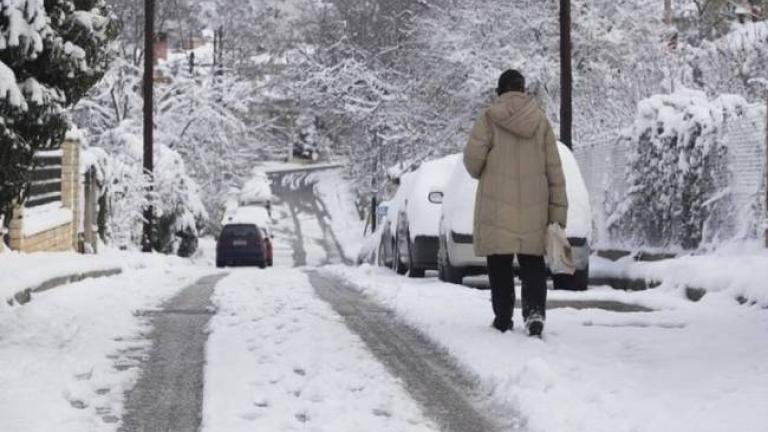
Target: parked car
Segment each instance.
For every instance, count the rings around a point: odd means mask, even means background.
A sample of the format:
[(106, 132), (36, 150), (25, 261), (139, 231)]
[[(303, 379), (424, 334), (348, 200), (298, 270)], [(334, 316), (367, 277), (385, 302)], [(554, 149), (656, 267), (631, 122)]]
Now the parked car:
[[(486, 258), (475, 256), (473, 242), (473, 234), (475, 199), (478, 182), (470, 177), (463, 165), (458, 163), (445, 187), (442, 199), (442, 209), (439, 227), (438, 273), (441, 280), (452, 283), (460, 284), (465, 276), (487, 273)], [(557, 143), (566, 179), (566, 186), (569, 204), (566, 234), (572, 247), (572, 253), (576, 270), (575, 275), (553, 275), (553, 282), (556, 289), (570, 289), (583, 290), (587, 288), (589, 275), (589, 264), (591, 229), (591, 207), (586, 186), (577, 163), (572, 153), (565, 145)]]
[(386, 209), (380, 208), (381, 212), (383, 213), (377, 233), (374, 233), (376, 253), (376, 257), (375, 261), (378, 265), (397, 270), (402, 274), (407, 273), (407, 268), (403, 266), (395, 266), (395, 254), (396, 242), (397, 222), (400, 208), (402, 207), (411, 188), (415, 177), (415, 172), (403, 174), (398, 180), (398, 188), (394, 196), (390, 200), (386, 202)]
[(235, 225), (253, 225), (258, 227), (261, 233), (261, 237), (264, 245), (265, 263), (266, 266), (273, 266), (273, 238), (271, 226), (271, 220), (268, 209), (259, 204), (239, 207), (229, 214), (224, 221), (225, 226), (230, 224)]
[(270, 216), (273, 197), (271, 187), (271, 182), (267, 174), (256, 169), (253, 169), (251, 177), (243, 186), (239, 193), (238, 203), (240, 207), (250, 207), (259, 206), (265, 208)]
[(216, 254), (216, 263), (217, 267), (244, 265), (251, 265), (264, 268), (268, 265), (267, 256), (267, 248), (262, 229), (256, 225), (251, 223), (232, 223), (224, 226), (220, 235), (217, 241)]
[(437, 258), (439, 247), (438, 231), (441, 212), (441, 198), (443, 189), (460, 157), (458, 153), (424, 163), (414, 172), (408, 175), (401, 184), (396, 197), (392, 200), (397, 208), (397, 217), (389, 220), (395, 221), (392, 265), (399, 274), (407, 273), (411, 277), (417, 278), (425, 276), (425, 271), (437, 269)]

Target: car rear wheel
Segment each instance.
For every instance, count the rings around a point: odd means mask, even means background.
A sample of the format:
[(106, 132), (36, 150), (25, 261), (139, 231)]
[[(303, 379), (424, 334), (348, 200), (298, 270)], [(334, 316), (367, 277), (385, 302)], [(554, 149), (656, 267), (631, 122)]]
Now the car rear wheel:
[(410, 240), (410, 232), (407, 238), (407, 242), (409, 257), (409, 263), (408, 268), (409, 266), (408, 276), (411, 278), (424, 278), (426, 270), (422, 268), (419, 268), (414, 265), (413, 255), (413, 246)]
[(461, 285), (463, 281), (464, 275), (464, 269), (459, 267), (454, 267), (450, 262), (448, 255), (446, 253), (444, 260), (442, 260), (438, 263), (439, 271), (443, 276), (442, 280), (449, 283), (454, 284)]
[(408, 268), (405, 263), (403, 263), (400, 251), (399, 241), (397, 239), (395, 242), (395, 249), (394, 263), (393, 263), (396, 273), (400, 275), (404, 275), (408, 272)]
[(553, 280), (554, 289), (558, 290), (581, 291), (586, 291), (588, 287), (589, 273), (589, 267), (583, 270), (577, 270), (574, 275), (556, 274), (552, 276)]
[(385, 244), (382, 242), (380, 242), (377, 253), (377, 260), (376, 264), (379, 266), (387, 267), (386, 258)]

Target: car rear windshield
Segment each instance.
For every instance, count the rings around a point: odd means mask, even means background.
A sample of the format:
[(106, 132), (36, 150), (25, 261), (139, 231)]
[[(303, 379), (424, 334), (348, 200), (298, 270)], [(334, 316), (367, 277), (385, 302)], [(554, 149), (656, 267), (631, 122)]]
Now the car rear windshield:
[(229, 225), (225, 226), (221, 234), (221, 239), (227, 240), (234, 239), (251, 239), (256, 238), (261, 239), (261, 235), (260, 231), (256, 225), (246, 225)]

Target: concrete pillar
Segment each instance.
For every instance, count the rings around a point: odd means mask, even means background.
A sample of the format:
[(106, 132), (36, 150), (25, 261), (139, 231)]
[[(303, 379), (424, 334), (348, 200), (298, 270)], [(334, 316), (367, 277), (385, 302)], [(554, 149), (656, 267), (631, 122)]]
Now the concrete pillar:
[(21, 251), (23, 248), (23, 228), (24, 208), (20, 206), (15, 206), (11, 218), (9, 226), (10, 248), (16, 251)]
[(66, 139), (62, 145), (63, 156), (62, 159), (62, 202), (63, 206), (72, 210), (73, 216), (70, 233), (72, 249), (78, 250), (78, 232), (80, 224), (80, 163), (79, 159), (80, 143), (77, 141)]

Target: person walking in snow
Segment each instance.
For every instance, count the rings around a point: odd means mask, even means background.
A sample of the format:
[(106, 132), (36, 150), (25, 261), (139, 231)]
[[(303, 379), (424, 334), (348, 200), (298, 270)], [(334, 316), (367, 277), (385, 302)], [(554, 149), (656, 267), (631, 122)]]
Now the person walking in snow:
[(522, 312), (528, 334), (539, 337), (543, 331), (546, 308), (546, 269), (544, 260), (547, 229), (549, 224), (556, 223), (566, 227), (568, 206), (564, 177), (555, 137), (551, 125), (533, 97), (525, 94), (525, 77), (517, 70), (507, 70), (499, 77), (496, 102), (482, 112), (474, 125), (464, 152), (464, 164), (470, 175), (479, 181), (476, 199), (474, 226), (474, 246), (476, 255), (487, 257), (494, 315), (493, 327), (502, 332), (511, 330), (515, 297), (513, 261), (516, 255), (519, 263), (519, 275), (522, 281)]

